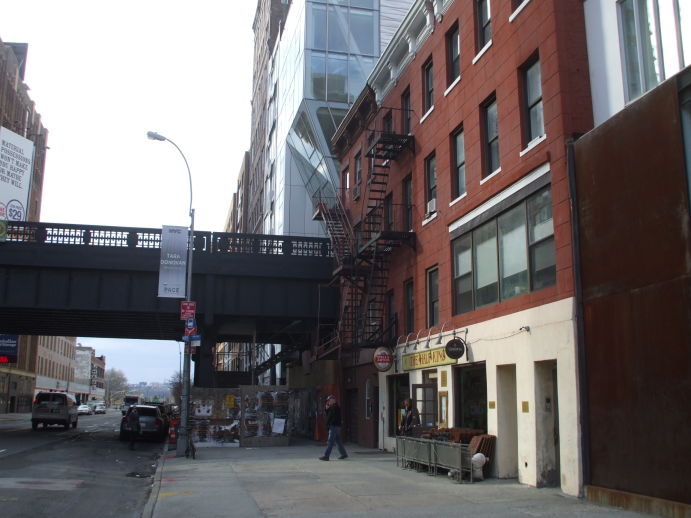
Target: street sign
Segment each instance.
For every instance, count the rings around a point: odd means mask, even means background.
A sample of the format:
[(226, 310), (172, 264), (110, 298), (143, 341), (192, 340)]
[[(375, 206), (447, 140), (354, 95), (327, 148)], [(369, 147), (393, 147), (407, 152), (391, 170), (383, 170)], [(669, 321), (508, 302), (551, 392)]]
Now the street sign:
[[(191, 317), (187, 318), (185, 323), (185, 327), (187, 330), (191, 330), (195, 328), (196, 326), (195, 318), (194, 317)], [(186, 334), (190, 334), (192, 333), (188, 333)]]
[(194, 318), (196, 314), (196, 301), (181, 301), (180, 308), (180, 320), (186, 320), (189, 318)]

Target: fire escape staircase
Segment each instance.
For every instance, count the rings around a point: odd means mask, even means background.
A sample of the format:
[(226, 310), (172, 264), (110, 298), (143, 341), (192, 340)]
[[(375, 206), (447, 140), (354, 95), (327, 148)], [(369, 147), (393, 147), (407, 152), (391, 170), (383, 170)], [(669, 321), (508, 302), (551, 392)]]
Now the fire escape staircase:
[(406, 150), (413, 150), (413, 135), (399, 135), (387, 132), (379, 132), (377, 136), (372, 135), (373, 142), (365, 155), (371, 160), (371, 164), (363, 207), (364, 215), (357, 247), (356, 262), (359, 266), (358, 271), (365, 275), (360, 284), (363, 288), (359, 306), (359, 313), (356, 324), (355, 343), (358, 347), (375, 347), (386, 344), (391, 333), (385, 327), (387, 323), (386, 306), (386, 298), (391, 257), (394, 250), (404, 244), (414, 244), (414, 235), (406, 230), (402, 231), (401, 218), (395, 218), (393, 214), (393, 205), (387, 202), (387, 197), (390, 163)]
[(357, 236), (339, 198), (318, 203), (315, 218), (323, 220), (331, 238), (336, 258), (336, 268), (334, 272), (334, 281), (339, 283), (342, 295), (339, 327), (334, 342), (329, 347), (322, 347), (322, 357), (335, 350), (352, 352), (355, 358), (358, 349), (365, 347), (375, 347), (384, 344), (389, 330), (384, 329), (386, 317), (386, 297), (389, 267), (393, 250), (405, 243), (414, 245), (414, 235), (406, 229), (396, 231), (392, 227), (397, 226), (387, 219), (386, 199), (389, 175), (389, 163), (407, 150), (415, 151), (413, 135), (398, 135), (391, 133), (378, 132), (378, 138), (372, 138), (372, 143), (365, 156), (372, 159), (363, 205), (363, 222)]

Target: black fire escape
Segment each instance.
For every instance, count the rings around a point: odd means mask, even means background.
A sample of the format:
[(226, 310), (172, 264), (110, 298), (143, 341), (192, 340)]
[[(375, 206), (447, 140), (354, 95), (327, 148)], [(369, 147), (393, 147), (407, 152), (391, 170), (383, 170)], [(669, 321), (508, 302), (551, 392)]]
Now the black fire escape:
[(362, 215), (358, 228), (354, 230), (339, 200), (332, 207), (322, 204), (319, 209), (330, 233), (337, 261), (334, 279), (341, 286), (341, 312), (337, 338), (330, 350), (340, 349), (342, 354), (352, 352), (354, 360), (359, 349), (390, 345), (395, 334), (395, 317), (386, 314), (387, 285), (392, 252), (405, 243), (414, 246), (414, 235), (406, 225), (404, 214), (408, 208), (401, 205), (394, 205), (388, 189), (390, 164), (407, 152), (414, 152), (414, 137), (410, 135), (401, 135), (386, 131), (375, 131), (369, 134), (369, 146), (365, 155), (369, 160), (369, 169), (362, 207)]

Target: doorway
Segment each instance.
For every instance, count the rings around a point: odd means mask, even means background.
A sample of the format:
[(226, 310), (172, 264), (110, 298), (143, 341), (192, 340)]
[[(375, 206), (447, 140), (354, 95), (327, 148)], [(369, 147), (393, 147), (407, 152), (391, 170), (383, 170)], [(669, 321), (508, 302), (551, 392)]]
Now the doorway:
[(388, 410), (387, 414), (388, 420), (388, 427), (387, 432), (389, 437), (395, 436), (396, 432), (399, 428), (403, 416), (404, 400), (411, 397), (409, 382), (409, 375), (407, 374), (392, 375), (387, 377), (388, 391)]
[(487, 380), (485, 363), (462, 366), (454, 369), (455, 408), (454, 421), (456, 427), (482, 430), (487, 432)]
[(518, 411), (516, 381), (516, 364), (497, 366), (497, 400), (496, 404), (498, 437), (496, 448), (496, 460), (495, 467), (498, 478), (518, 478), (518, 434), (517, 419)]
[(560, 482), (559, 422), (557, 380), (557, 364), (556, 360), (535, 362), (535, 388), (537, 459), (537, 487), (560, 487)]

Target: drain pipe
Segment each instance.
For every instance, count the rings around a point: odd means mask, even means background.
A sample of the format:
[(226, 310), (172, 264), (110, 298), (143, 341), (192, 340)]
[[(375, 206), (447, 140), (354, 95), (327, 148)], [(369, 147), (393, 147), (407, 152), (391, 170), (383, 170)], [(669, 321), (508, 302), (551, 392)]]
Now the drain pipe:
[[(588, 392), (587, 359), (585, 343), (580, 249), (580, 240), (578, 210), (578, 200), (576, 184), (576, 169), (574, 144), (583, 134), (576, 133), (566, 142), (568, 185), (569, 183), (572, 244), (576, 332), (577, 377), (581, 427), (581, 448), (583, 488), (591, 482), (590, 464), (590, 421)], [(579, 496), (583, 496), (583, 489)]]

